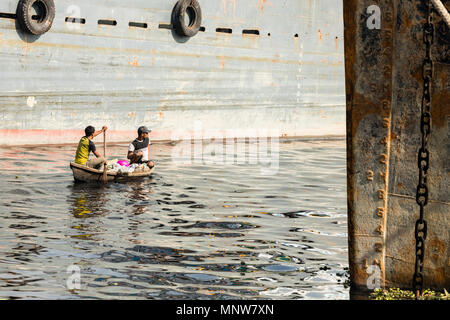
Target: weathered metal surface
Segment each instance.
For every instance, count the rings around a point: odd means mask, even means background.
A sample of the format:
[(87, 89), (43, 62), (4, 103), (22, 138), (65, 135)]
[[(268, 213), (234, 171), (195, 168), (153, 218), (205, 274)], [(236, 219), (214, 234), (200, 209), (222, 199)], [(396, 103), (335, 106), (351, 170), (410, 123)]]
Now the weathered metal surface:
[[(171, 140), (176, 132), (178, 136), (201, 130), (208, 139), (208, 131), (230, 136), (246, 136), (246, 129), (271, 129), (281, 136), (345, 136), (345, 106), (342, 3), (338, 0), (287, 0), (283, 1), (257, 0), (240, 1), (234, 0), (200, 1), (204, 31), (189, 39), (181, 38), (170, 29), (171, 15), (176, 0), (136, 0), (132, 1), (114, 0), (58, 0), (56, 4), (56, 15), (52, 29), (41, 37), (32, 37), (20, 31), (16, 20), (0, 15), (0, 67), (2, 74), (0, 85), (0, 145), (52, 143), (72, 143), (78, 140), (83, 128), (89, 124), (99, 127), (106, 124), (109, 128), (109, 141), (126, 141), (135, 137), (135, 128), (143, 124), (153, 128), (152, 136), (153, 140)], [(0, 2), (0, 13), (14, 13), (19, 0), (5, 0)], [(100, 19), (116, 20), (117, 25), (97, 25)], [(66, 22), (66, 18), (84, 19), (84, 24)], [(148, 28), (130, 27), (130, 22), (145, 23)], [(216, 28), (230, 28), (233, 34), (216, 32)], [(243, 30), (259, 30), (259, 35), (243, 34)], [(199, 121), (202, 127), (195, 126)]]
[[(381, 286), (411, 288), (415, 261), (415, 223), (419, 216), (419, 208), (416, 202), (416, 191), (418, 180), (417, 154), (421, 144), (420, 120), (423, 89), (422, 68), (425, 51), (422, 32), (425, 21), (425, 7), (422, 1), (388, 0), (348, 0), (344, 4), (347, 111), (349, 259), (351, 280), (354, 289), (373, 289), (377, 269)], [(432, 111), (433, 127), (427, 146), (431, 153), (428, 174), (430, 200), (425, 212), (425, 218), (428, 223), (424, 266), (425, 286), (437, 289), (450, 288), (450, 214), (449, 163), (450, 145), (449, 136), (450, 114), (450, 33), (442, 18), (435, 14), (436, 32), (433, 50), (434, 70), (432, 98)], [(445, 1), (448, 8), (450, 1)]]

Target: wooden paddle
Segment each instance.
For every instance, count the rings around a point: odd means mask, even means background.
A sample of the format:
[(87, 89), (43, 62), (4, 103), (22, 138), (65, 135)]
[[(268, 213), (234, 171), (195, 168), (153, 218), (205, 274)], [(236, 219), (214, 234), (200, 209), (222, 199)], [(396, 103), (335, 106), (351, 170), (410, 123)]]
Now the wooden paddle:
[(103, 134), (104, 142), (103, 140), (104, 157), (105, 163), (104, 163), (103, 180), (104, 183), (107, 183), (107, 168), (106, 151), (106, 131), (104, 131)]

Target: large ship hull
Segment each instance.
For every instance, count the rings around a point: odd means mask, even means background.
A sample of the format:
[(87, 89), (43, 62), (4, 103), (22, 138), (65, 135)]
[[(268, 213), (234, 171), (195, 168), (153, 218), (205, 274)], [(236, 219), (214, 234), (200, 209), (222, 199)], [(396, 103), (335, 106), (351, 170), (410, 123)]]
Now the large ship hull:
[[(192, 136), (197, 138), (263, 136), (298, 137), (345, 136), (345, 92), (342, 0), (291, 0), (281, 1), (257, 0), (241, 1), (229, 0), (201, 1), (203, 30), (191, 38), (179, 37), (171, 26), (171, 15), (177, 0), (127, 1), (116, 0), (80, 1), (64, 0), (55, 1), (56, 13), (51, 30), (40, 36), (32, 36), (22, 31), (15, 16), (18, 0), (0, 2), (0, 66), (2, 77), (0, 84), (0, 145), (64, 144), (77, 142), (87, 125), (109, 126), (108, 141), (125, 142), (135, 137), (137, 126), (144, 125), (151, 127), (153, 140), (171, 140)], [(115, 25), (97, 24), (101, 19), (115, 21)], [(227, 32), (218, 32), (216, 28), (226, 28)], [(141, 23), (136, 26), (129, 26), (130, 22)]]

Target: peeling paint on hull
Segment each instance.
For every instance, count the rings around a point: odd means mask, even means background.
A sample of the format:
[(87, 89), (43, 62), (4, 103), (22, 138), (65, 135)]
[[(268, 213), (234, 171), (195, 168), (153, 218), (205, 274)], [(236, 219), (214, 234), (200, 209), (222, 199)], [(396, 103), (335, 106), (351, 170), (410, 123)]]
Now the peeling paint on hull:
[[(47, 144), (74, 143), (87, 125), (101, 126), (106, 124), (111, 130), (110, 142), (126, 141), (134, 137), (135, 128), (144, 124), (154, 129), (154, 140), (173, 140), (175, 132), (196, 130), (196, 123), (200, 122), (206, 139), (208, 133), (225, 132), (230, 136), (242, 136), (242, 131), (269, 127), (281, 136), (345, 136), (345, 95), (342, 2), (325, 0), (284, 1), (280, 3), (257, 1), (201, 1), (204, 31), (189, 39), (180, 38), (172, 29), (158, 28), (160, 24), (170, 24), (171, 14), (176, 1), (105, 1), (79, 1), (61, 0), (56, 3), (56, 15), (52, 29), (41, 37), (32, 37), (21, 32), (15, 19), (0, 18), (0, 66), (4, 80), (0, 84), (0, 145)], [(0, 12), (14, 13), (18, 0), (11, 0), (0, 3)], [(117, 26), (97, 25), (99, 19), (115, 19)], [(66, 22), (66, 17), (85, 18), (85, 25)], [(243, 29), (258, 29), (259, 36), (242, 34)], [(129, 27), (129, 22), (147, 23), (147, 28)], [(219, 28), (232, 28), (232, 35), (215, 32)], [(40, 130), (45, 134), (35, 135), (21, 130)]]

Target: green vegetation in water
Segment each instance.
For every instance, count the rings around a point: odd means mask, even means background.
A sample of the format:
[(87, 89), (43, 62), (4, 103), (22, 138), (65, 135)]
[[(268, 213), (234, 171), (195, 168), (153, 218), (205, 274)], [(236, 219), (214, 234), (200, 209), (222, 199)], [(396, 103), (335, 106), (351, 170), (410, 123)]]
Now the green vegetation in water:
[[(416, 298), (415, 293), (411, 291), (403, 290), (396, 288), (392, 288), (388, 289), (375, 289), (373, 293), (370, 294), (370, 299), (375, 300), (415, 300)], [(444, 288), (444, 293), (437, 292), (427, 289), (422, 294), (417, 300), (450, 300), (450, 295)]]

